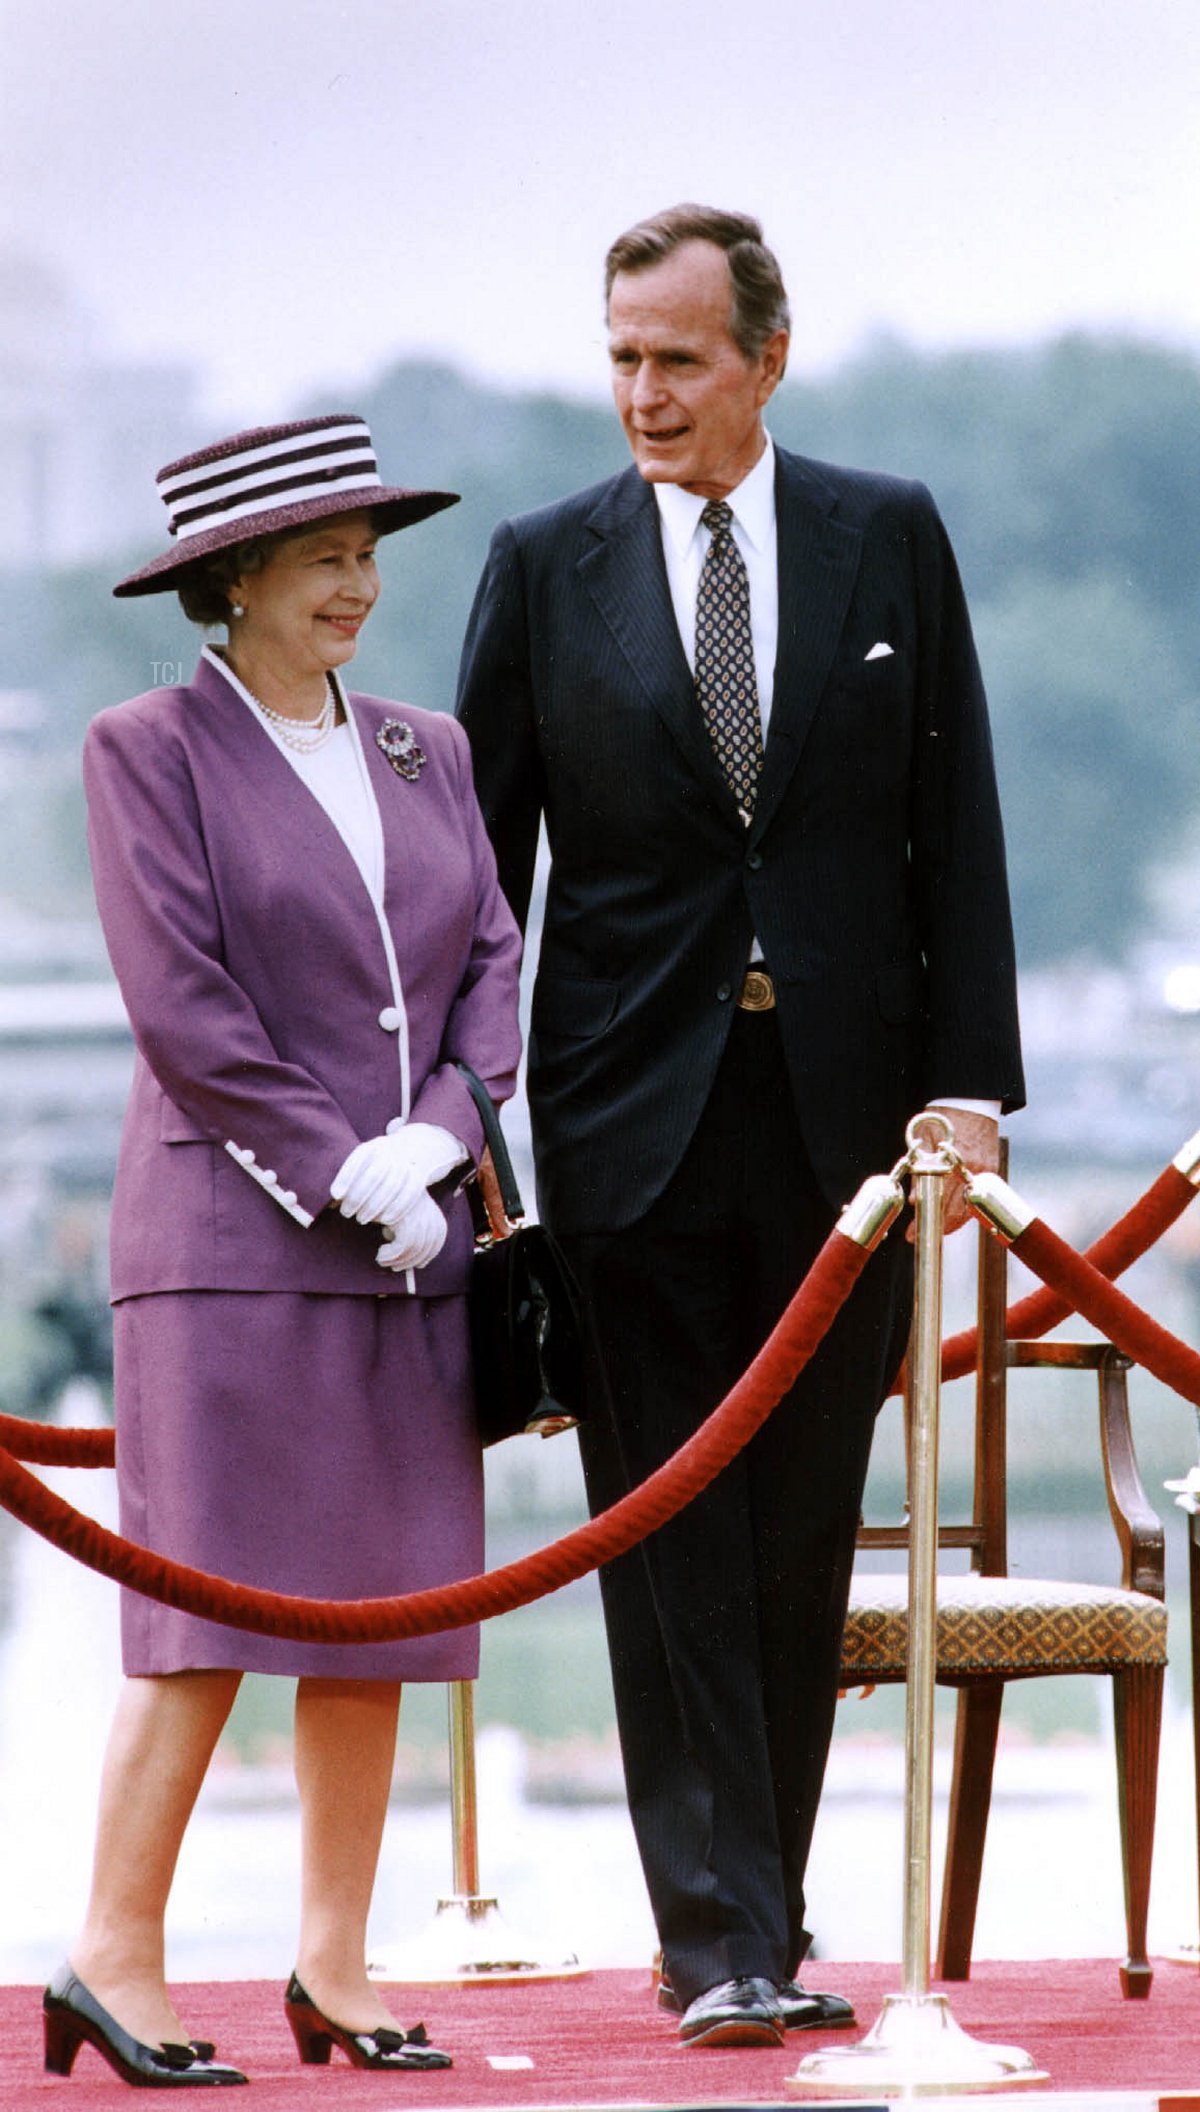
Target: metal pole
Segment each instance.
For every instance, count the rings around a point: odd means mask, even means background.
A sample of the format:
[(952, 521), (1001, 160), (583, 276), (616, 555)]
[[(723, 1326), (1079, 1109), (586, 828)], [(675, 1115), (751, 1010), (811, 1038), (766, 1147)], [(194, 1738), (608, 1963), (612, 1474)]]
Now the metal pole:
[(932, 1769), (936, 1664), (939, 1418), (942, 1317), (942, 1251), (946, 1161), (919, 1152), (912, 1165), (916, 1250), (913, 1329), (910, 1349), (911, 1447), (906, 1712), (905, 1888), (903, 1930), (903, 1990), (906, 1995), (926, 1996), (930, 1977)]
[[(1183, 1478), (1165, 1480), (1164, 1486), (1188, 1518), (1188, 1569), (1190, 1616), (1193, 1785), (1197, 1858), (1197, 1875), (1200, 1880), (1200, 1465), (1196, 1465)], [(1174, 1962), (1200, 1966), (1200, 1942), (1182, 1938), (1167, 1954)], [(1196, 1410), (1197, 1429), (1200, 1434), (1200, 1411)]]
[(868, 2092), (917, 2096), (993, 2090), (1049, 2079), (1020, 2048), (976, 2042), (955, 2022), (947, 1998), (929, 1990), (932, 1766), (937, 1633), (938, 1443), (940, 1410), (942, 1250), (946, 1175), (962, 1163), (952, 1149), (952, 1126), (942, 1115), (926, 1112), (909, 1124), (907, 1165), (915, 1211), (915, 1299), (910, 1351), (911, 1444), (906, 1719), (905, 1875), (902, 1944), (902, 1992), (887, 1996), (876, 2023), (857, 2046), (828, 2049), (805, 2057), (788, 2083), (811, 2096), (858, 2096)]
[(494, 1896), (481, 1895), (473, 1681), (449, 1682), (447, 1689), (450, 1767), (453, 1894), (438, 1900), (434, 1919), (419, 1936), (402, 1945), (386, 1947), (368, 1960), (368, 1972), (385, 1981), (441, 1985), (498, 1984), (579, 1977), (587, 1971), (574, 1953), (555, 1956), (553, 1947), (533, 1942), (507, 1925)]
[(447, 1692), (451, 1773), (451, 1793), (454, 1893), (474, 1899), (479, 1893), (479, 1853), (473, 1693), (473, 1682), (457, 1681), (449, 1684)]

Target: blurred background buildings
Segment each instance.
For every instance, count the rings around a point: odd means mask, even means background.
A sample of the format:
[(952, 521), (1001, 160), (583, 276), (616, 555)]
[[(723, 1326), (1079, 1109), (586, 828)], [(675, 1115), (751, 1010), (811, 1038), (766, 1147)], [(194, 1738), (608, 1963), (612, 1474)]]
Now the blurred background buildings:
[(127, 363), (107, 357), (81, 297), (65, 277), (30, 253), (0, 252), (0, 491), (0, 565), (24, 571), (91, 560), (157, 530), (157, 496), (127, 470), (130, 459), (164, 461), (183, 450), (198, 430), (197, 375), (181, 363)]

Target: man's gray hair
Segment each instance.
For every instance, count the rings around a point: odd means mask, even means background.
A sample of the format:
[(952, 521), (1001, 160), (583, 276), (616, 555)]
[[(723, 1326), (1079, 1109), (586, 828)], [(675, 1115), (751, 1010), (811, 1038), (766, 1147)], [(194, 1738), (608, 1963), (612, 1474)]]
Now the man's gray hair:
[(659, 263), (687, 241), (704, 240), (726, 252), (733, 294), (730, 328), (734, 340), (747, 359), (757, 359), (769, 338), (780, 330), (791, 331), (790, 309), (778, 261), (764, 242), (761, 224), (751, 216), (684, 202), (637, 223), (616, 239), (607, 253), (605, 280), (606, 311), (615, 276), (622, 272), (635, 272)]

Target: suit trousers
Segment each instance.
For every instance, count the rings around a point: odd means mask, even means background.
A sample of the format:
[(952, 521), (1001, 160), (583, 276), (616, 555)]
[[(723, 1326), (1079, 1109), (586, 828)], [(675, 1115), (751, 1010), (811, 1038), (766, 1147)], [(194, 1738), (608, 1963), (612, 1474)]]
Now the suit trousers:
[[(842, 1629), (875, 1415), (905, 1348), (911, 1305), (911, 1250), (896, 1230), (869, 1263), (825, 1341), (753, 1441), (680, 1516), (602, 1572), (602, 1592), (630, 1809), (667, 1970), (682, 2001), (736, 1975), (792, 1978), (811, 1941), (804, 1927), (804, 1873), (833, 1725)], [(710, 1098), (679, 1168), (645, 1216), (621, 1233), (564, 1239), (588, 1311), (590, 1402), (580, 1441), (592, 1514), (641, 1482), (684, 1442), (743, 1372), (797, 1289), (835, 1220), (803, 1147), (775, 1014), (738, 1011)]]

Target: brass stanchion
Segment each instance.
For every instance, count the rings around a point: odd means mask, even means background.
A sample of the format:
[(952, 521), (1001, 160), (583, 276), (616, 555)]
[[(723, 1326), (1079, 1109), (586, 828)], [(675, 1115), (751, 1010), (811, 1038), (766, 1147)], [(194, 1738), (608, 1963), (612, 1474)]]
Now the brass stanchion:
[(547, 1962), (545, 1949), (513, 1931), (502, 1916), (496, 1897), (480, 1893), (473, 1682), (450, 1682), (447, 1691), (451, 1777), (451, 1808), (454, 1892), (438, 1900), (433, 1921), (415, 1938), (402, 1945), (387, 1948), (368, 1960), (368, 1973), (383, 1980), (430, 1985), (498, 1984), (580, 1977), (587, 1972), (574, 1954)]
[(811, 2096), (939, 2095), (1000, 2089), (1049, 2079), (1021, 2049), (977, 2042), (956, 2023), (945, 1995), (930, 1993), (930, 1858), (936, 1641), (936, 1595), (944, 1177), (962, 1162), (952, 1148), (953, 1128), (943, 1117), (926, 1112), (909, 1123), (907, 1161), (916, 1220), (915, 1305), (909, 1365), (911, 1396), (911, 1472), (906, 1714), (905, 1877), (901, 1992), (885, 1996), (881, 2015), (860, 2043), (806, 2055), (788, 2082)]
[[(1198, 1874), (1200, 1870), (1200, 1464), (1196, 1464), (1183, 1478), (1165, 1480), (1164, 1486), (1187, 1516), (1189, 1537), (1189, 1584), (1191, 1643), (1191, 1677), (1193, 1786)], [(1200, 1943), (1189, 1938), (1182, 1938), (1164, 1954), (1173, 1962), (1194, 1967), (1200, 1966)], [(1196, 1408), (1197, 1433), (1200, 1438), (1200, 1408)]]

